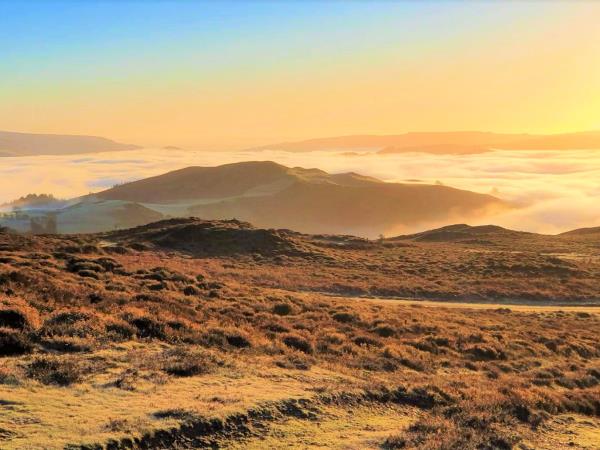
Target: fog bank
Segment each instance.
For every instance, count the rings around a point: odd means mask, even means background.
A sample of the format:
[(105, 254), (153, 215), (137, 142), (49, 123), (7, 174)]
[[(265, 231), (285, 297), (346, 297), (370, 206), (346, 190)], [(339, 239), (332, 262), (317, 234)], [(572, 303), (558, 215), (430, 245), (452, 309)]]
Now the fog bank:
[[(252, 160), (271, 160), (288, 166), (315, 167), (334, 173), (351, 171), (395, 182), (441, 183), (450, 186), (482, 193), (491, 193), (520, 207), (510, 212), (468, 221), (472, 224), (493, 223), (515, 229), (545, 233), (556, 233), (580, 227), (600, 226), (600, 151), (498, 151), (474, 155), (442, 155), (418, 154), (378, 155), (368, 152), (351, 155), (333, 152), (292, 153), (278, 151), (242, 152), (217, 152), (153, 149), (142, 149), (133, 151), (79, 155), (0, 158), (0, 204), (30, 193), (51, 193), (60, 198), (70, 198), (102, 190), (117, 184), (159, 174), (192, 165), (213, 165)], [(408, 229), (398, 229), (393, 233), (419, 231)], [(451, 217), (448, 222), (457, 222), (461, 217)], [(434, 227), (443, 224), (427, 224)]]

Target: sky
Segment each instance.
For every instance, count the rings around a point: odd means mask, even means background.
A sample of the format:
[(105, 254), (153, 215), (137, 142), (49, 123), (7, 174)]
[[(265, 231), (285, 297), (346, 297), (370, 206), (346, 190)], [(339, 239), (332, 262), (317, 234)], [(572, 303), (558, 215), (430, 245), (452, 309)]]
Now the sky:
[(98, 135), (145, 146), (173, 145), (201, 149), (230, 149), (289, 140), (352, 134), (396, 134), (409, 131), (473, 130), (554, 133), (600, 128), (600, 2), (545, 1), (381, 2), (353, 1), (312, 2), (188, 1), (0, 1), (0, 129), (10, 131)]

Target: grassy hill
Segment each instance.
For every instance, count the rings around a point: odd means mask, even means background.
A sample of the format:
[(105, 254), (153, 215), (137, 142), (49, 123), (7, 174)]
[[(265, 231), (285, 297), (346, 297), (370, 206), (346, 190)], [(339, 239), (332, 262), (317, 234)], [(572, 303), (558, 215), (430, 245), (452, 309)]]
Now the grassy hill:
[[(127, 230), (92, 235), (30, 236), (0, 231), (0, 443), (2, 449), (179, 448), (372, 448), (442, 449), (455, 448), (593, 448), (600, 425), (600, 318), (593, 307), (552, 306), (552, 301), (564, 303), (600, 300), (598, 242), (581, 243), (566, 236), (524, 236), (510, 247), (511, 231), (488, 227), (472, 230), (474, 235), (487, 234), (489, 244), (446, 241), (423, 242), (416, 238), (371, 241), (350, 236), (302, 234), (283, 230), (263, 230), (241, 222), (171, 219)], [(497, 304), (446, 308), (418, 302), (351, 298), (347, 296), (385, 294), (454, 299), (462, 295), (499, 302), (510, 297), (515, 302), (527, 299), (548, 306)]]
[(492, 196), (436, 185), (386, 183), (376, 179), (351, 173), (333, 175), (317, 169), (290, 168), (267, 161), (237, 163), (214, 167), (190, 167), (116, 187), (95, 195), (101, 199), (139, 202), (151, 208), (160, 208), (160, 204), (185, 204), (187, 215), (194, 215), (209, 219), (237, 219), (251, 222), (261, 227), (290, 228), (305, 232), (358, 234), (374, 236), (394, 228), (437, 220), (450, 220), (454, 217), (471, 217), (488, 211), (509, 207), (504, 202)]

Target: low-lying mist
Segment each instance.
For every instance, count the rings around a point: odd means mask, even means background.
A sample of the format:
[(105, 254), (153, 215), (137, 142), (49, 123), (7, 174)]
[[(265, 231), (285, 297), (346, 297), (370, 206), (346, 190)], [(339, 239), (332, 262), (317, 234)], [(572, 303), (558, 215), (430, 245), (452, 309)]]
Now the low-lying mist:
[[(204, 152), (182, 150), (145, 149), (133, 151), (79, 155), (0, 158), (0, 204), (30, 193), (51, 193), (60, 198), (70, 198), (102, 190), (117, 184), (147, 177), (192, 165), (209, 166), (251, 160), (271, 160), (285, 165), (321, 169), (334, 173), (350, 171), (379, 178), (386, 181), (435, 184), (440, 183), (445, 185), (494, 195), (517, 205), (512, 211), (466, 220), (471, 224), (492, 223), (514, 229), (544, 233), (556, 233), (576, 228), (600, 225), (600, 151), (577, 150), (567, 151), (499, 151), (473, 155), (448, 155), (414, 154), (380, 155), (369, 152), (350, 154), (334, 152), (318, 152), (296, 153), (277, 151)], [(450, 217), (446, 223), (427, 224), (426, 228), (460, 221), (461, 217)], [(424, 227), (417, 230), (405, 229), (390, 230), (390, 234), (419, 231)]]

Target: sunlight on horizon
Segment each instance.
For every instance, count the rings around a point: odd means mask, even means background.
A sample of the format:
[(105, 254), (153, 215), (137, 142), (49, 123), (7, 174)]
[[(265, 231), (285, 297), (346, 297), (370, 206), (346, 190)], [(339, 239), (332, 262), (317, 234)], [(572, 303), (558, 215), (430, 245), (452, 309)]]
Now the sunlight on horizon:
[(335, 2), (318, 5), (298, 2), (247, 3), (243, 2), (65, 2), (60, 9), (44, 2), (37, 2), (34, 10), (25, 3), (0, 2), (0, 99), (0, 129), (10, 131), (97, 135), (145, 146), (171, 145), (220, 149), (242, 148), (282, 141), (351, 134), (395, 134), (411, 131), (479, 130), (501, 132), (557, 133), (600, 129), (600, 53), (600, 2)]

